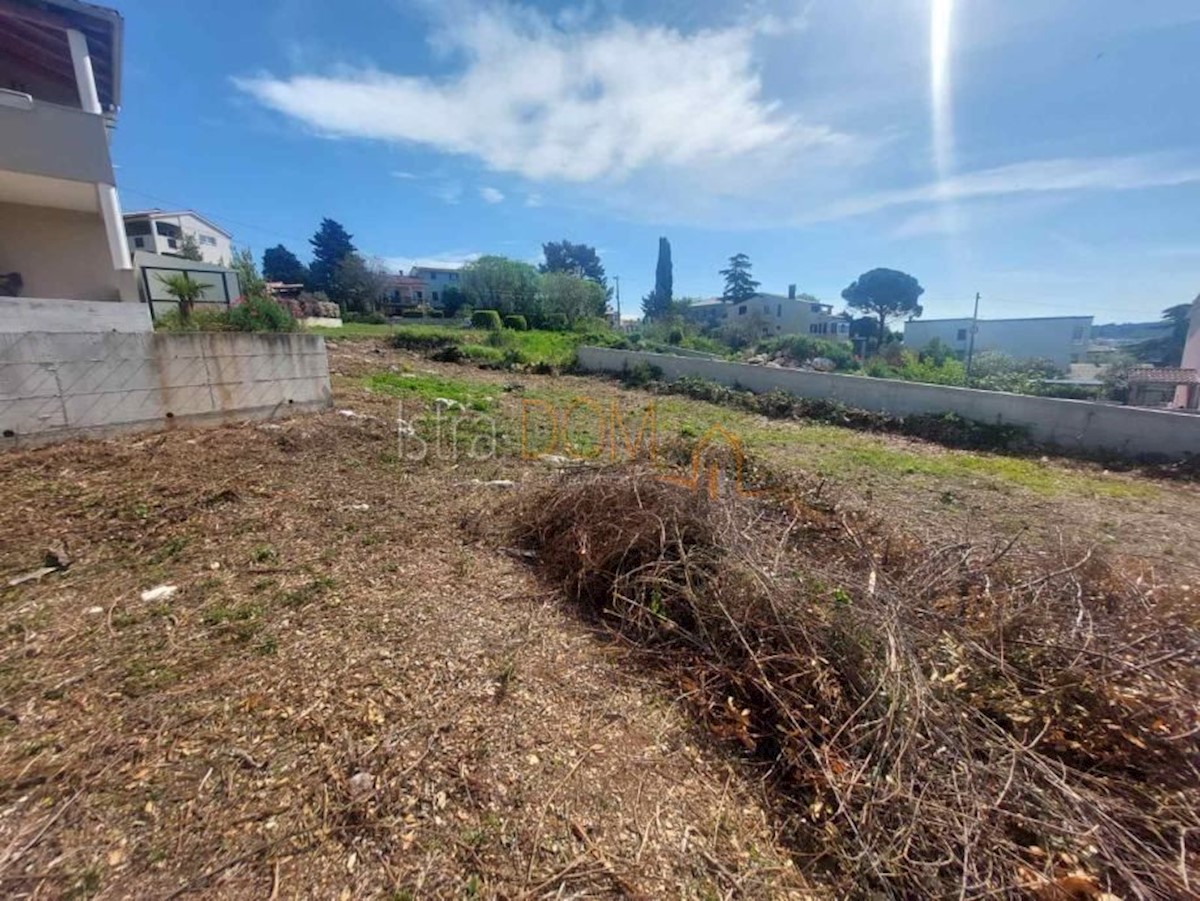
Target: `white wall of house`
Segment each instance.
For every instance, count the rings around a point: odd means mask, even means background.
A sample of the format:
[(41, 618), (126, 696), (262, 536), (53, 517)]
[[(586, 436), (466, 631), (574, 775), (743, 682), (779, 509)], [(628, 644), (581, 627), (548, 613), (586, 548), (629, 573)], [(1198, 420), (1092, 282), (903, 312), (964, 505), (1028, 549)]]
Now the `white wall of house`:
[[(116, 12), (97, 6), (48, 0), (39, 4), (0, 4), (0, 46), (10, 52), (0, 53), (0, 223), (0, 274), (19, 273), (21, 297), (95, 301), (137, 300), (136, 284), (122, 228), (109, 149), (109, 129), (119, 101), (121, 19)], [(34, 47), (27, 31), (15, 26), (23, 20), (43, 23), (49, 18), (61, 36)], [(98, 82), (92, 57), (105, 62)]]
[[(1086, 361), (1093, 318), (1089, 316), (1070, 317), (1044, 317), (1021, 319), (979, 320), (974, 346), (974, 352), (997, 351), (1019, 359), (1048, 359), (1065, 369), (1070, 363)], [(913, 350), (921, 350), (935, 339), (939, 339), (961, 357), (965, 357), (968, 348), (972, 322), (970, 318), (933, 320), (915, 320), (905, 323), (904, 343)]]
[(113, 267), (108, 238), (99, 210), (77, 210), (20, 204), (0, 203), (0, 273), (19, 272), (23, 281), (21, 296), (32, 298), (59, 298), (104, 301), (136, 301), (138, 296), (133, 268), (119, 271)]
[(421, 300), (435, 304), (440, 304), (442, 297), (442, 293), (449, 287), (459, 287), (461, 273), (459, 269), (447, 267), (412, 266), (408, 276), (421, 279), (425, 284)]
[(233, 251), (231, 238), (202, 219), (188, 212), (146, 215), (131, 215), (125, 217), (125, 227), (131, 250), (168, 255), (178, 255), (183, 234), (190, 234), (195, 238), (204, 262), (219, 265), (227, 265), (232, 262)]

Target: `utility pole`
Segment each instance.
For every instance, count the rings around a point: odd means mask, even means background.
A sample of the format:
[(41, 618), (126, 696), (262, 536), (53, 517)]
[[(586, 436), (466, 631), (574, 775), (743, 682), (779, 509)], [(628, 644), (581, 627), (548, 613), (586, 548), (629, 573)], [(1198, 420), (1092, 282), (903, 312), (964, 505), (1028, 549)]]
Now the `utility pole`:
[(619, 330), (621, 326), (621, 307), (620, 284), (620, 276), (614, 276), (615, 290), (616, 304), (617, 320), (616, 324)]
[(974, 310), (970, 329), (965, 371), (965, 378), (966, 386), (970, 388), (973, 357), (978, 316), (980, 296), (978, 291), (975, 296)]

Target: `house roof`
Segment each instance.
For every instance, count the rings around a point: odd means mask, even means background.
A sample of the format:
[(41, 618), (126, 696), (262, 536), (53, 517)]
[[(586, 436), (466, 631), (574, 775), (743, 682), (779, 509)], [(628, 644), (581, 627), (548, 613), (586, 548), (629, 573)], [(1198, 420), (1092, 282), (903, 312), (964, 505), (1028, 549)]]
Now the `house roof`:
[(210, 227), (228, 238), (232, 238), (232, 234), (206, 217), (191, 209), (171, 211), (155, 208), (150, 210), (136, 211), (125, 213), (123, 218), (127, 220), (131, 219), (146, 218), (154, 219), (175, 217), (189, 215), (205, 223)]
[(100, 103), (103, 110), (114, 114), (120, 105), (123, 19), (116, 10), (75, 0), (0, 0), (0, 57), (12, 57), (24, 64), (34, 66), (52, 80), (75, 91), (76, 82), (71, 54), (66, 33), (69, 28), (83, 32), (87, 42)]
[(1200, 374), (1196, 369), (1173, 368), (1160, 368), (1141, 367), (1130, 370), (1128, 378), (1129, 382), (1152, 383), (1185, 384), (1200, 383)]

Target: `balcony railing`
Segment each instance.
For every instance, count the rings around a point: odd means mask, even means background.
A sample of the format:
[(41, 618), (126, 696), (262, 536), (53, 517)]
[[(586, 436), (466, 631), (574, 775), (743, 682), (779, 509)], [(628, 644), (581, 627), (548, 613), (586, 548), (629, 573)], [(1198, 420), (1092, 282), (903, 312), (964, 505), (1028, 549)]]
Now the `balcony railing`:
[(102, 116), (30, 98), (26, 95), (3, 91), (0, 99), (0, 170), (81, 182), (115, 184), (109, 151), (105, 120)]

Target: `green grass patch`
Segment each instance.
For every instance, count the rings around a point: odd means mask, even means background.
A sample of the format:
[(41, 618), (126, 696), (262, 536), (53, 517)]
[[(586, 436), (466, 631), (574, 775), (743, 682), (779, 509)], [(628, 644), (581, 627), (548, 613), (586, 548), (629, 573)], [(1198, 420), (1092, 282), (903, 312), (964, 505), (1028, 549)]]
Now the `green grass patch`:
[(432, 405), (439, 398), (451, 400), (468, 409), (483, 411), (491, 409), (500, 389), (496, 386), (464, 379), (452, 378), (430, 373), (389, 373), (375, 373), (365, 379), (366, 388), (374, 392), (400, 397), (416, 397)]
[(313, 334), (322, 335), (328, 338), (359, 340), (388, 337), (395, 331), (395, 327), (385, 324), (353, 323), (345, 323), (340, 327), (305, 327), (304, 332)]

